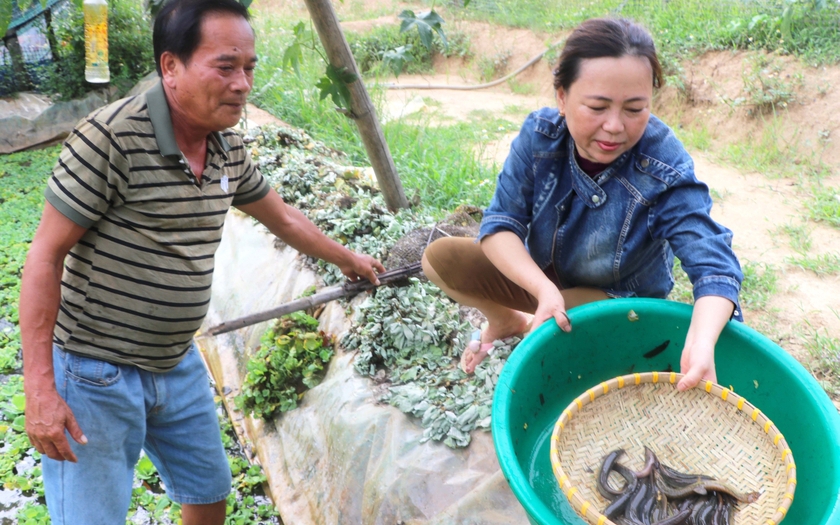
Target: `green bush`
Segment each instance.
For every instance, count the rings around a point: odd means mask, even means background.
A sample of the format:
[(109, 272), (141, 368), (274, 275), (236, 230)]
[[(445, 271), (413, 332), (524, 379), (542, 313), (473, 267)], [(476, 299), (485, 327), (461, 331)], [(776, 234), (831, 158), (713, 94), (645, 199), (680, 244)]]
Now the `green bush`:
[[(149, 20), (144, 11), (141, 3), (134, 0), (111, 0), (109, 4), (108, 23), (109, 47), (109, 66), (112, 85), (117, 87), (120, 94), (124, 94), (141, 78), (154, 69), (154, 62), (152, 36)], [(64, 16), (57, 16), (52, 20), (59, 51), (57, 62), (47, 65), (43, 80), (38, 87), (39, 91), (57, 95), (59, 99), (66, 100), (79, 98), (96, 87), (86, 82), (84, 78), (85, 62), (84, 19), (82, 11), (76, 8), (70, 3)]]
[(259, 347), (247, 364), (247, 372), (240, 395), (235, 398), (236, 407), (248, 414), (267, 419), (280, 412), (285, 412), (295, 408), (299, 399), (307, 389), (312, 388), (320, 382), (324, 369), (333, 355), (331, 339), (323, 332), (317, 331), (319, 321), (301, 312), (295, 312), (278, 320), (275, 325), (264, 333)]
[(449, 46), (445, 50), (439, 38), (434, 38), (431, 52), (424, 46), (418, 32), (414, 29), (401, 33), (398, 25), (383, 25), (363, 34), (348, 32), (346, 38), (361, 73), (369, 76), (388, 75), (393, 72), (385, 68), (383, 58), (386, 53), (405, 47), (405, 54), (409, 57), (402, 72), (408, 74), (426, 73), (432, 71), (432, 59), (434, 54), (440, 54), (449, 57), (457, 56), (463, 58), (471, 57), (470, 42), (468, 36), (461, 32), (456, 31), (447, 35)]
[(403, 46), (407, 47), (407, 54), (410, 58), (406, 65), (404, 72), (410, 74), (430, 71), (432, 55), (423, 45), (416, 31), (400, 33), (397, 25), (382, 25), (364, 34), (348, 32), (346, 36), (350, 48), (357, 63), (360, 73), (372, 75), (389, 73), (382, 68), (382, 58), (384, 53)]

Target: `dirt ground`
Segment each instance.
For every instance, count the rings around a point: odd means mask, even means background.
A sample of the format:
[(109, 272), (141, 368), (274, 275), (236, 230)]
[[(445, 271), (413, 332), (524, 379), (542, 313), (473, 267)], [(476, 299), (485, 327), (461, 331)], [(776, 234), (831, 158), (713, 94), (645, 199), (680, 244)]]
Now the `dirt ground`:
[[(757, 63), (763, 64), (780, 85), (792, 89), (793, 99), (781, 111), (783, 125), (775, 127), (775, 138), (794, 156), (821, 160), (831, 168), (831, 174), (822, 180), (823, 185), (840, 188), (840, 66), (810, 68), (789, 57), (768, 56), (751, 52), (712, 52), (684, 62), (683, 87), (665, 86), (656, 99), (655, 113), (673, 126), (699, 127), (707, 131), (711, 143), (706, 152), (691, 151), (699, 178), (708, 184), (717, 197), (712, 216), (735, 232), (734, 247), (742, 261), (772, 265), (778, 275), (777, 290), (764, 311), (745, 311), (748, 323), (775, 340), (805, 364), (810, 360), (805, 344), (809, 333), (816, 330), (836, 339), (840, 336), (840, 275), (820, 276), (789, 263), (796, 255), (787, 236), (780, 234), (779, 227), (804, 225), (811, 233), (813, 257), (819, 254), (840, 254), (840, 229), (808, 220), (805, 204), (811, 196), (798, 178), (774, 178), (759, 172), (742, 172), (721, 161), (724, 146), (740, 141), (758, 141), (767, 128), (768, 118), (751, 114), (750, 106), (733, 102), (744, 95), (744, 78), (754, 71)], [(392, 118), (408, 111), (427, 110), (443, 121), (468, 119), (477, 112), (494, 112), (517, 127), (531, 110), (554, 104), (550, 63), (543, 59), (516, 77), (514, 88), (508, 82), (492, 88), (473, 91), (457, 91), (442, 89), (389, 89), (383, 118)], [(507, 71), (513, 71), (565, 35), (561, 34), (536, 34), (527, 30), (506, 28), (485, 23), (455, 20), (453, 15), (438, 7), (447, 22), (446, 30), (464, 32), (470, 39), (473, 60), (445, 59), (436, 61), (434, 75), (403, 75), (391, 82), (401, 85), (473, 85), (482, 83), (478, 65), (481, 59), (507, 56)], [(386, 0), (346, 0), (335, 5), (345, 31), (361, 32), (379, 24), (398, 24), (397, 14), (407, 7), (419, 12), (423, 7)], [(299, 17), (307, 15), (301, 0), (256, 0), (254, 8), (261, 16), (273, 13)], [(510, 133), (483, 151), (487, 159), (502, 163), (515, 133)]]

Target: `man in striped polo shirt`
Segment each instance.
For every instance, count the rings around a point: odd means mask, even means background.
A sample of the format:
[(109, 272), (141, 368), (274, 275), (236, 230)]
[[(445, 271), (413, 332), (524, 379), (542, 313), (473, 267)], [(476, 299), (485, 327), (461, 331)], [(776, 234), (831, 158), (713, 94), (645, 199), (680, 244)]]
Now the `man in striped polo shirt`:
[(130, 504), (134, 466), (142, 448), (156, 465), (170, 498), (182, 504), (183, 524), (223, 524), (231, 479), (205, 370), (192, 340), (208, 309), (215, 251), (220, 241), (225, 216), (231, 204), (257, 219), (293, 248), (338, 265), (348, 278), (376, 280), (383, 265), (369, 256), (354, 253), (326, 237), (299, 211), (287, 205), (261, 176), (237, 134), (227, 129), (238, 122), (253, 80), (257, 58), (247, 10), (235, 0), (171, 0), (155, 20), (154, 49), (160, 83), (143, 94), (111, 104), (86, 117), (67, 139), (45, 193), (47, 202), (24, 268), (20, 306), (26, 401), (26, 429), (35, 448), (42, 454), (46, 497), (53, 524), (123, 524)]

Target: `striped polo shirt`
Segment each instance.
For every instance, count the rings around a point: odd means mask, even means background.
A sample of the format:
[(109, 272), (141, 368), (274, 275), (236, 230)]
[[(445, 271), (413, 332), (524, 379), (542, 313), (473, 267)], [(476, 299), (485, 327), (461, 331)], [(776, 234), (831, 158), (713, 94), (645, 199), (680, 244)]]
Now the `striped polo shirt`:
[(61, 299), (53, 341), (67, 351), (158, 372), (173, 368), (187, 352), (209, 306), (215, 252), (221, 239), (225, 216), (230, 206), (248, 204), (264, 197), (270, 188), (250, 158), (239, 135), (229, 129), (208, 137), (205, 169), (198, 183), (177, 144), (163, 87), (160, 82), (144, 94), (118, 101), (92, 113), (77, 125), (65, 143), (45, 193), (46, 200), (72, 221), (88, 230), (66, 257), (61, 285)]

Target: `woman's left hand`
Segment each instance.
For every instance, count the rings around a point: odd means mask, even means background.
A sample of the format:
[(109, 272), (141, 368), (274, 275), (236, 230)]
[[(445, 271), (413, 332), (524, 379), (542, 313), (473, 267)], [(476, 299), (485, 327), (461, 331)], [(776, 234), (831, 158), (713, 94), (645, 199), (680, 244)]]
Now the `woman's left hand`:
[(718, 296), (704, 296), (697, 299), (694, 306), (692, 317), (682, 354), (680, 364), (681, 372), (686, 375), (680, 381), (677, 386), (679, 391), (684, 391), (695, 386), (702, 380), (717, 381), (714, 357), (715, 346), (721, 332), (731, 316), (735, 305), (728, 299)]
[(690, 346), (686, 345), (683, 350), (680, 363), (681, 372), (685, 375), (678, 384), (678, 390), (683, 391), (696, 386), (700, 381), (707, 380), (716, 382), (716, 374), (714, 358), (714, 344), (695, 344)]

